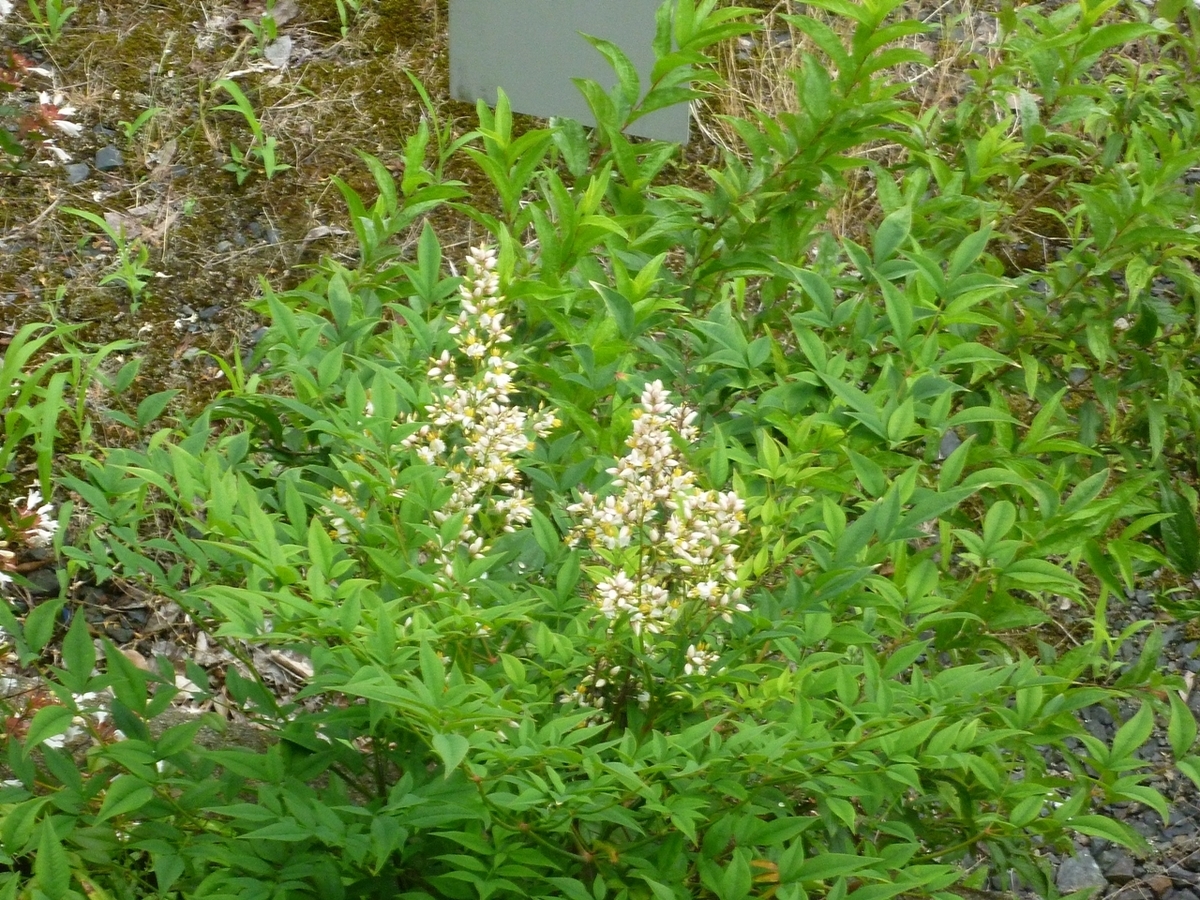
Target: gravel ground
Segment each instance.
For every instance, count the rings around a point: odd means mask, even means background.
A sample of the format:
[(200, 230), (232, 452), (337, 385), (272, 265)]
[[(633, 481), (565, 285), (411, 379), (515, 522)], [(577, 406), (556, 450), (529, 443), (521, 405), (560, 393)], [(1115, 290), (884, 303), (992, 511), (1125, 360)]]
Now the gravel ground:
[[(1165, 726), (1158, 728), (1137, 755), (1148, 762), (1161, 764), (1149, 783), (1166, 798), (1171, 813), (1165, 824), (1158, 813), (1140, 804), (1120, 803), (1102, 811), (1125, 823), (1146, 838), (1153, 852), (1143, 858), (1100, 837), (1081, 837), (1073, 857), (1053, 859), (1056, 885), (1062, 894), (1089, 889), (1094, 900), (1200, 900), (1200, 789), (1173, 767)], [(1168, 673), (1182, 676), (1187, 687), (1186, 703), (1200, 718), (1200, 686), (1192, 687), (1200, 672), (1200, 642), (1191, 637), (1187, 623), (1172, 622), (1163, 624), (1164, 646), (1159, 665)], [(1114, 604), (1108, 616), (1110, 631), (1114, 634), (1135, 621), (1155, 618), (1160, 615), (1153, 592), (1141, 589), (1127, 598), (1128, 603)], [(1080, 712), (1083, 723), (1091, 735), (1109, 744), (1123, 721), (1117, 721), (1110, 710), (1095, 705)], [(1141, 641), (1123, 646), (1118, 657), (1130, 663), (1140, 655)], [(1117, 711), (1123, 718), (1136, 711), (1131, 706)], [(996, 885), (997, 890), (1012, 889), (1012, 885)]]

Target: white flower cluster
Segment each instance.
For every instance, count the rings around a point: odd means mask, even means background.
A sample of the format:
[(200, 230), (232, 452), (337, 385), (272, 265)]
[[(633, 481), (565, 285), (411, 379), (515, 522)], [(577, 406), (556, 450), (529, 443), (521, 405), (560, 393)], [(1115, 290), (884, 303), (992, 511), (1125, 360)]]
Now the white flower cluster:
[[(518, 455), (532, 449), (534, 438), (546, 435), (558, 423), (551, 411), (531, 411), (513, 403), (513, 371), (518, 367), (505, 352), (513, 337), (504, 312), (494, 249), (478, 246), (467, 255), (465, 279), (460, 289), (461, 313), (449, 333), (455, 336), (457, 348), (430, 360), (428, 372), (435, 401), (407, 419), (421, 426), (401, 444), (416, 453), (421, 462), (445, 468), (452, 496), (432, 515), (439, 526), (461, 513), (464, 525), (455, 537), (430, 549), (448, 577), (452, 577), (454, 556), (461, 547), (477, 559), (489, 550), (484, 537), (477, 529), (480, 516), (496, 521), (504, 531), (515, 531), (532, 519), (532, 501), (525, 491), (515, 462)], [(350, 539), (347, 514), (361, 521), (364, 515), (347, 491), (336, 492), (330, 499), (339, 508), (331, 522), (331, 533), (343, 540)]]
[(45, 501), (39, 489), (29, 490), (25, 498), (12, 501), (12, 513), (7, 523), (2, 526), (7, 539), (0, 541), (0, 588), (13, 580), (7, 573), (15, 567), (16, 554), (8, 548), (13, 541), (31, 550), (50, 546), (59, 524), (53, 517), (54, 505)]
[[(359, 504), (355, 496), (351, 491), (335, 486), (330, 493), (330, 502), (325, 507), (326, 514), (330, 517), (330, 526), (328, 532), (330, 537), (343, 543), (349, 542), (354, 534), (348, 520), (352, 520), (360, 527), (366, 524), (367, 513)], [(359, 486), (359, 482), (353, 482), (350, 487), (356, 490)]]
[(699, 601), (728, 622), (734, 610), (747, 611), (736, 565), (737, 540), (744, 518), (744, 503), (736, 493), (698, 489), (695, 473), (686, 467), (676, 451), (674, 434), (688, 442), (696, 438), (695, 413), (684, 406), (672, 406), (660, 380), (646, 385), (634, 417), (633, 432), (627, 440), (628, 453), (609, 471), (618, 493), (599, 498), (587, 492), (567, 510), (580, 518), (571, 537), (587, 543), (615, 568), (611, 575), (596, 584), (595, 599), (600, 612), (611, 621), (624, 617), (637, 634), (661, 634), (673, 624), (686, 600)]

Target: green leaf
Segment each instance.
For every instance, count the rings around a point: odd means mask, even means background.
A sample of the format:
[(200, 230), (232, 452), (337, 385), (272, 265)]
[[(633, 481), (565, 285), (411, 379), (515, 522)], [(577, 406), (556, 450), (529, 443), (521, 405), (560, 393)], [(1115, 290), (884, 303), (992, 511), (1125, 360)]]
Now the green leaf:
[(51, 900), (61, 900), (67, 896), (71, 878), (71, 872), (69, 860), (55, 832), (51, 818), (47, 817), (43, 819), (40, 825), (41, 832), (38, 845), (37, 855), (34, 861), (34, 872), (37, 888)]
[(1200, 756), (1190, 756), (1176, 761), (1176, 768), (1186, 776), (1200, 789)]
[(155, 393), (142, 400), (137, 407), (136, 418), (139, 427), (144, 428), (156, 419), (160, 417), (172, 399), (182, 391), (176, 389), (172, 389)]
[(52, 637), (59, 614), (65, 603), (65, 598), (55, 598), (45, 601), (34, 608), (26, 617), (24, 628), (25, 639), (31, 651), (36, 653), (42, 650)]
[(617, 88), (624, 111), (628, 111), (637, 101), (640, 95), (640, 80), (636, 69), (625, 53), (616, 45), (609, 41), (584, 34), (583, 37), (604, 56), (612, 67), (618, 79)]
[(1142, 703), (1137, 713), (1121, 726), (1114, 737), (1111, 752), (1111, 761), (1115, 762), (1131, 758), (1137, 749), (1143, 745), (1149, 737), (1154, 727), (1154, 717), (1152, 709), (1148, 703)]
[(134, 812), (145, 806), (154, 797), (152, 788), (140, 779), (132, 775), (121, 775), (114, 779), (105, 794), (104, 800), (97, 815), (97, 822)]
[(1084, 58), (1102, 53), (1106, 50), (1156, 33), (1156, 27), (1146, 24), (1126, 22), (1106, 25), (1093, 31), (1079, 46), (1077, 51), (1079, 58)]
[(908, 236), (911, 228), (912, 218), (912, 208), (907, 205), (887, 215), (876, 231), (873, 247), (873, 265), (878, 266), (893, 256)]
[(84, 615), (77, 613), (73, 618), (72, 623), (63, 642), (62, 651), (63, 661), (69, 678), (64, 679), (64, 683), (75, 693), (84, 693), (96, 663), (95, 647)]
[(1080, 833), (1103, 838), (1119, 844), (1136, 852), (1148, 852), (1149, 846), (1144, 838), (1126, 824), (1098, 815), (1079, 815), (1067, 818), (1066, 826)]
[(795, 880), (803, 882), (808, 881), (821, 881), (842, 876), (848, 876), (880, 862), (880, 858), (859, 856), (852, 854), (830, 852), (806, 859), (796, 872)]
[(635, 326), (635, 313), (632, 303), (620, 293), (605, 285), (592, 281), (592, 286), (602, 297), (610, 314), (617, 326), (619, 334), (626, 340), (633, 338)]
[(547, 558), (552, 560), (557, 558), (563, 550), (562, 542), (558, 532), (551, 520), (542, 512), (535, 509), (532, 513), (532, 529), (539, 548), (545, 553)]
[(887, 480), (883, 469), (872, 460), (858, 453), (848, 447), (846, 451), (856, 475), (869, 497), (880, 498), (887, 488)]
[(432, 740), (432, 747), (442, 760), (444, 767), (444, 777), (449, 778), (451, 774), (461, 763), (469, 749), (469, 742), (467, 738), (461, 735), (451, 733), (449, 734), (435, 734)]
[(953, 282), (963, 275), (975, 262), (983, 252), (991, 238), (992, 231), (990, 225), (964, 239), (955, 250), (951, 258), (946, 277), (948, 282)]
[(1197, 737), (1197, 722), (1194, 714), (1187, 704), (1175, 693), (1169, 693), (1170, 713), (1168, 731), (1168, 737), (1174, 756), (1178, 759), (1184, 758), (1194, 745)]
[(68, 708), (58, 705), (44, 706), (36, 712), (31, 721), (23, 743), (23, 755), (27, 756), (35, 748), (47, 739), (60, 735), (67, 731), (75, 714)]
[(1198, 531), (1196, 518), (1186, 498), (1164, 483), (1160, 490), (1160, 510), (1171, 517), (1163, 521), (1160, 525), (1166, 557), (1180, 575), (1191, 575), (1200, 570), (1200, 535)]
[(185, 863), (182, 857), (173, 853), (153, 853), (152, 858), (157, 888), (160, 896), (164, 895), (185, 870)]

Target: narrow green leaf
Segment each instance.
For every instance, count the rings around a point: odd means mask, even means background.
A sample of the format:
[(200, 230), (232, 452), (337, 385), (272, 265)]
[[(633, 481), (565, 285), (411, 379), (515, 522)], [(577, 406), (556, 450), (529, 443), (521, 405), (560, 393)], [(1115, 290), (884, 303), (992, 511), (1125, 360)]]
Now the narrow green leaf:
[(1200, 571), (1200, 534), (1198, 530), (1196, 516), (1186, 498), (1164, 483), (1160, 490), (1160, 506), (1163, 513), (1171, 517), (1160, 524), (1165, 552), (1169, 561), (1179, 574), (1187, 576)]
[(77, 613), (73, 618), (72, 623), (64, 640), (62, 650), (63, 662), (69, 677), (71, 683), (67, 686), (75, 693), (84, 693), (96, 663), (95, 647), (84, 615)]
[(893, 256), (908, 236), (911, 228), (912, 218), (912, 208), (907, 205), (887, 215), (876, 231), (873, 248), (873, 263), (878, 266)]
[(1191, 709), (1175, 692), (1169, 693), (1170, 713), (1168, 729), (1168, 737), (1174, 756), (1178, 759), (1185, 757), (1195, 744), (1197, 736), (1197, 724), (1195, 716)]
[(803, 882), (808, 881), (821, 881), (841, 876), (848, 876), (871, 866), (880, 861), (879, 858), (859, 856), (852, 854), (829, 852), (808, 859), (798, 868), (795, 880)]
[(1148, 703), (1143, 703), (1136, 714), (1120, 727), (1114, 737), (1111, 752), (1111, 760), (1115, 762), (1132, 757), (1135, 751), (1143, 745), (1149, 737), (1154, 727), (1154, 717), (1152, 709)]
[(40, 824), (41, 833), (39, 839), (37, 855), (34, 861), (34, 872), (37, 888), (51, 900), (62, 900), (67, 896), (71, 878), (71, 871), (68, 858), (55, 832), (51, 818), (47, 817)]

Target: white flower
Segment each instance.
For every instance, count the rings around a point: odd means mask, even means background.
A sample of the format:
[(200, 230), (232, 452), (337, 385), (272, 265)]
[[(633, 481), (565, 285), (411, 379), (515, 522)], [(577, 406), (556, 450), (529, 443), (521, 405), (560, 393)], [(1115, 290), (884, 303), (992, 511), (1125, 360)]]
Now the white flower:
[(72, 106), (66, 105), (66, 97), (60, 93), (52, 95), (47, 92), (39, 92), (39, 102), (42, 107), (42, 113), (52, 126), (72, 137), (78, 136), (83, 131), (83, 125), (66, 120), (73, 115), (78, 111)]
[(688, 647), (685, 656), (686, 661), (684, 668), (685, 674), (702, 676), (707, 674), (709, 669), (718, 659), (718, 654), (707, 649), (704, 643), (697, 645), (693, 644)]
[(11, 13), (13, 9), (13, 6), (10, 0), (0, 0), (0, 22), (3, 22)]
[(475, 515), (485, 515), (507, 533), (527, 524), (532, 519), (532, 504), (523, 494), (516, 458), (534, 447), (533, 438), (546, 435), (557, 423), (553, 415), (541, 410), (531, 411), (511, 403), (516, 363), (506, 357), (503, 345), (512, 341), (503, 311), (495, 250), (476, 246), (467, 255), (465, 276), (460, 289), (460, 315), (448, 332), (456, 339), (456, 353), (446, 350), (429, 360), (427, 371), (434, 397), (422, 416), (412, 415), (407, 421), (421, 424), (417, 432), (400, 442), (403, 448), (414, 451), (421, 462), (444, 468), (453, 493), (434, 515), (435, 522), (444, 523), (457, 514), (464, 514), (464, 529), (446, 544), (429, 548), (448, 578), (453, 576), (452, 558), (461, 548), (474, 558), (486, 555), (490, 546), (472, 528)]
[[(646, 384), (633, 414), (633, 431), (626, 442), (627, 453), (606, 471), (613, 477), (607, 497), (581, 491), (578, 502), (567, 507), (578, 523), (568, 537), (587, 544), (609, 572), (595, 581), (593, 599), (600, 614), (610, 620), (624, 619), (649, 648), (648, 636), (666, 633), (681, 620), (680, 611), (689, 603), (708, 608), (720, 620), (731, 621), (733, 611), (746, 611), (736, 560), (746, 503), (735, 493), (701, 489), (677, 449), (678, 440), (692, 441), (697, 435), (695, 411), (674, 405), (660, 380)], [(703, 644), (692, 643), (685, 654), (685, 675), (705, 674), (718, 657)], [(681, 621), (695, 621), (687, 615)]]
[[(13, 500), (12, 505), (19, 520), (19, 528), (23, 532), (26, 545), (31, 548), (49, 547), (58, 528), (58, 523), (53, 517), (53, 504), (44, 501), (40, 490), (32, 489), (24, 500)], [(25, 521), (32, 518), (32, 523)]]
[[(325, 511), (330, 517), (329, 536), (342, 543), (348, 543), (354, 535), (354, 531), (350, 526), (350, 520), (354, 521), (360, 528), (365, 525), (367, 516), (365, 510), (358, 504), (354, 494), (340, 487), (334, 487), (330, 493), (330, 503), (324, 506)], [(360, 483), (351, 482), (351, 488), (356, 491)]]

